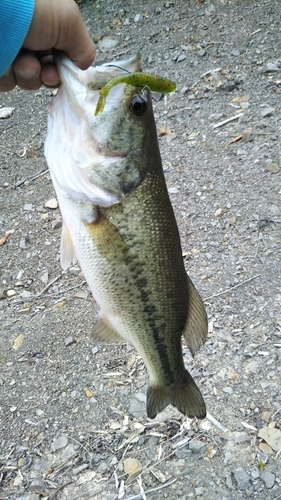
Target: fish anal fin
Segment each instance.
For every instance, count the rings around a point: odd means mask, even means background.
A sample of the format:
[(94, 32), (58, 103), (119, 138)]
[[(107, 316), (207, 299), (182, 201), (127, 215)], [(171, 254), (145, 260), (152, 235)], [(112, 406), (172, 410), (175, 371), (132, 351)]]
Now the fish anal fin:
[(98, 341), (102, 343), (107, 342), (126, 342), (116, 331), (106, 319), (105, 317), (100, 317), (100, 318), (97, 322), (92, 333), (92, 337), (93, 337)]
[(147, 390), (147, 416), (152, 419), (169, 404), (171, 404), (177, 408), (180, 412), (190, 418), (197, 418), (202, 419), (206, 417), (206, 407), (203, 398), (199, 389), (195, 382), (189, 373), (185, 370), (184, 382), (178, 385), (174, 385), (166, 387), (156, 386), (149, 386)]
[(76, 257), (74, 248), (70, 234), (67, 227), (63, 221), (61, 238), (60, 253), (60, 260), (62, 269), (65, 270), (72, 264), (72, 262), (76, 261)]
[(208, 331), (208, 321), (206, 311), (202, 300), (199, 294), (191, 281), (187, 275), (188, 283), (189, 296), (188, 303), (188, 314), (186, 322), (184, 329), (182, 333), (186, 341), (190, 351), (192, 355), (205, 343)]

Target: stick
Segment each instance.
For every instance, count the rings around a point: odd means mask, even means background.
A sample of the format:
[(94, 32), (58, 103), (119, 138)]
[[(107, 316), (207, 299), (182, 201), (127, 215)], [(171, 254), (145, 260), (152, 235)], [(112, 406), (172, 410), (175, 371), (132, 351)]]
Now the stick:
[(213, 124), (213, 129), (215, 129), (224, 125), (234, 120), (238, 119), (244, 115), (244, 113), (240, 113), (240, 114), (233, 116), (222, 121), (214, 125)]
[(30, 176), (22, 180), (17, 182), (14, 187), (14, 189), (20, 186), (26, 182), (28, 180), (32, 181), (41, 176), (41, 175), (45, 175), (45, 174), (50, 171), (48, 169), (44, 171), (43, 170), (36, 174), (32, 176)]
[(60, 275), (55, 278), (42, 289), (41, 292), (40, 292), (35, 296), (32, 298), (37, 298), (41, 296), (49, 287), (50, 289), (50, 286), (59, 280), (64, 274), (64, 272), (60, 274)]
[(222, 425), (219, 421), (208, 412), (207, 413), (206, 418), (214, 425), (223, 432), (227, 432), (227, 428)]
[[(144, 492), (145, 495), (152, 492), (157, 491), (164, 488), (169, 486), (178, 480), (177, 479), (176, 477), (168, 482), (155, 488), (150, 489)], [(141, 495), (142, 494), (140, 494), (130, 497), (130, 500), (136, 500), (142, 498)], [(111, 500), (117, 500), (118, 496), (116, 496)]]
[(81, 284), (76, 285), (64, 290), (53, 293), (47, 295), (48, 297), (52, 297), (58, 295), (66, 293), (75, 289), (78, 288), (86, 283), (86, 281), (85, 280), (80, 283)]
[(260, 313), (268, 304), (270, 301), (270, 300), (266, 302), (259, 310), (251, 319), (247, 321), (241, 326), (241, 330), (250, 322), (252, 322)]
[(252, 277), (234, 286), (216, 294), (209, 296), (203, 299), (205, 300), (205, 301), (229, 292), (230, 292), (235, 289), (243, 285), (244, 284), (249, 282), (257, 278), (258, 277), (260, 277), (260, 274), (259, 274)]
[(52, 493), (51, 494), (48, 498), (50, 499), (48, 500), (53, 500), (56, 496), (58, 492), (68, 485), (73, 483), (73, 481), (69, 481), (61, 485)]

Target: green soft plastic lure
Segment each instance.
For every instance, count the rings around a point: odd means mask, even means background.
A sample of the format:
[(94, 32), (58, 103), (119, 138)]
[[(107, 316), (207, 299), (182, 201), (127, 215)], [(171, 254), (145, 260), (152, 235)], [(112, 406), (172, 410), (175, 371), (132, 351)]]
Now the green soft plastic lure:
[(148, 87), (152, 91), (164, 93), (169, 93), (175, 90), (176, 86), (176, 83), (168, 79), (154, 75), (138, 72), (133, 74), (121, 75), (113, 78), (101, 88), (100, 93), (99, 99), (97, 104), (95, 112), (95, 116), (97, 116), (99, 112), (103, 111), (105, 104), (107, 95), (112, 87), (120, 83), (125, 83), (131, 85), (135, 87)]

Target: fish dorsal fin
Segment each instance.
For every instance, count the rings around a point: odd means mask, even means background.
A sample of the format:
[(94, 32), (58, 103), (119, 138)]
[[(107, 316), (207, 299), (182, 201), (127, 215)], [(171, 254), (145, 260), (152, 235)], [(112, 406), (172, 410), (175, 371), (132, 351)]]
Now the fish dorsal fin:
[(193, 356), (201, 345), (205, 343), (208, 331), (208, 321), (206, 311), (204, 305), (200, 296), (189, 277), (187, 275), (188, 283), (188, 289), (189, 293), (188, 304), (188, 314), (186, 323), (184, 329), (182, 333), (188, 345), (190, 351)]
[(102, 316), (97, 322), (92, 333), (92, 335), (97, 341), (104, 342), (126, 342), (116, 331), (106, 319), (106, 318)]
[(76, 260), (75, 252), (71, 237), (67, 227), (66, 226), (64, 222), (63, 222), (61, 238), (60, 252), (60, 256), (61, 266), (63, 270), (66, 270), (71, 264), (73, 262)]

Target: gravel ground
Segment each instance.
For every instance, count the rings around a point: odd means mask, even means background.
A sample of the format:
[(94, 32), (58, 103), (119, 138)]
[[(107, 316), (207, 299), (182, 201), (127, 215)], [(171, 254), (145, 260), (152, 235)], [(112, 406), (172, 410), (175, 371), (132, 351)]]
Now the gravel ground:
[(207, 342), (193, 360), (184, 345), (185, 361), (203, 393), (209, 414), (203, 422), (189, 421), (170, 406), (153, 421), (147, 420), (145, 410), (146, 370), (141, 359), (130, 345), (96, 345), (90, 335), (98, 312), (78, 265), (62, 273), (59, 262), (59, 250), (61, 219), (54, 192), (43, 154), (47, 109), (53, 93), (45, 88), (35, 92), (14, 91), (0, 96), (1, 108), (14, 107), (13, 114), (1, 120), (0, 240), (10, 230), (12, 235), (0, 247), (0, 305), (1, 329), (0, 352), (0, 423), (1, 427), (0, 470), (0, 500), (79, 499), (153, 499), (186, 500), (192, 498), (228, 500), (250, 498), (261, 500), (281, 498), (280, 450), (281, 446), (281, 284), (281, 191), (280, 178), (281, 6), (278, 0), (263, 0), (144, 2), (98, 0), (84, 4), (82, 10), (85, 21), (97, 44), (97, 62), (123, 58), (138, 51), (143, 55), (143, 70), (169, 77), (177, 82), (177, 90), (165, 100), (155, 96), (154, 106), (164, 171), (181, 236), (186, 269), (205, 301), (210, 324)]

